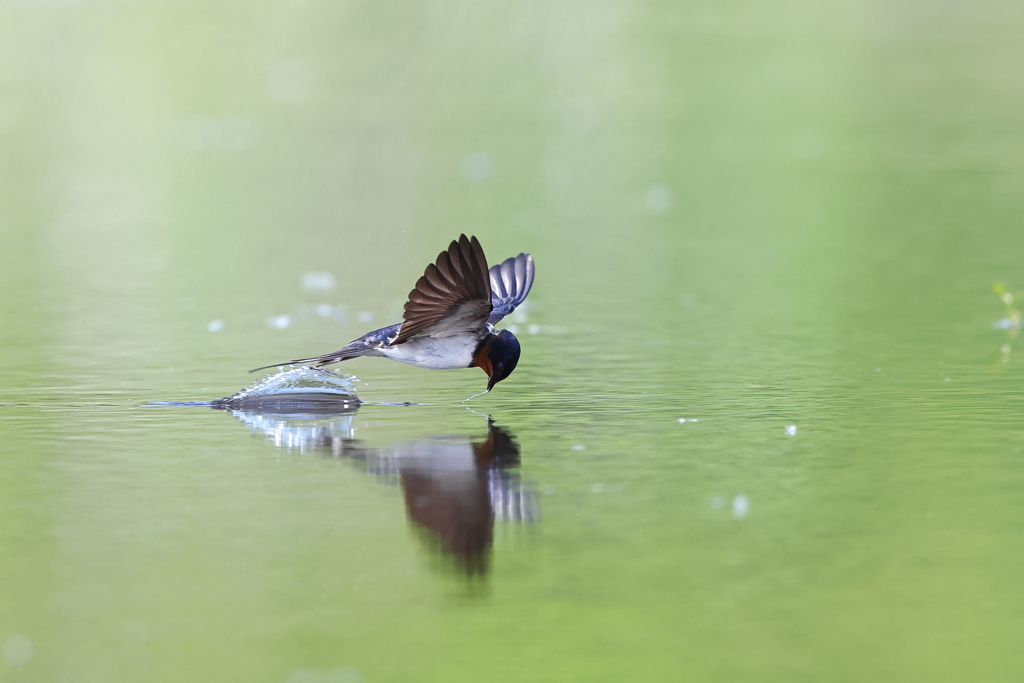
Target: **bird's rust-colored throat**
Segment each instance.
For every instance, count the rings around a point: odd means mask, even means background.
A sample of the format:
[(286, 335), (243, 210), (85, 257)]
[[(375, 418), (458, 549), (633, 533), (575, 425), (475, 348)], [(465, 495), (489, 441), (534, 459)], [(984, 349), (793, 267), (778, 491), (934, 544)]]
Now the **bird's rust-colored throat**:
[(485, 344), (481, 346), (481, 347), (474, 360), (473, 365), (482, 368), (489, 378), (492, 374), (492, 364), (489, 358), (489, 347)]

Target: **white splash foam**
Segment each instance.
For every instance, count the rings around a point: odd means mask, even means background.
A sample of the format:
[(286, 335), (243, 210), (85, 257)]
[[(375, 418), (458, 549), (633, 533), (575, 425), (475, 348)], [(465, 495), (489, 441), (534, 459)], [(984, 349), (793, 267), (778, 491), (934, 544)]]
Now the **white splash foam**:
[(294, 394), (320, 394), (342, 396), (355, 398), (356, 394), (354, 386), (355, 376), (340, 374), (328, 369), (303, 366), (267, 376), (222, 401), (226, 403), (232, 403), (264, 397)]

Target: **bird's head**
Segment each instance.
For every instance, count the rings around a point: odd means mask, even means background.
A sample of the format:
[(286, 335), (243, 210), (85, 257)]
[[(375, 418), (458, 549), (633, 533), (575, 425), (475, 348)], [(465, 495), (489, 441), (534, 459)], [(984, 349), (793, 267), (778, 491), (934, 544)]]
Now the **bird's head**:
[(489, 377), (487, 391), (491, 390), (494, 385), (508, 377), (516, 367), (520, 356), (520, 345), (518, 340), (509, 330), (502, 330), (485, 338), (478, 349), (475, 358), (475, 365), (482, 368)]

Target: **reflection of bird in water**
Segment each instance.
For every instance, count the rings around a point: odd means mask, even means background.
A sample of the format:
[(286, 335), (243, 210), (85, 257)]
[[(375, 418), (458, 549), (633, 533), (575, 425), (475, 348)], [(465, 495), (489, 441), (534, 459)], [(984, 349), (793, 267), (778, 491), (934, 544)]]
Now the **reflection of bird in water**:
[(253, 370), (253, 372), (277, 365), (311, 362), (320, 367), (363, 356), (383, 356), (399, 362), (430, 369), (450, 369), (480, 367), (489, 377), (487, 392), (513, 372), (520, 356), (520, 343), (509, 330), (499, 330), (493, 326), (521, 305), (531, 289), (534, 277), (534, 264), (531, 255), (522, 253), (488, 269), (486, 258), (477, 239), (462, 235), (430, 264), (411, 292), (405, 305), (402, 323), (369, 332), (337, 351), (319, 356), (293, 360)]
[(523, 506), (524, 492), (518, 480), (506, 470), (519, 464), (519, 448), (512, 436), (489, 421), (486, 441), (473, 443), (464, 437), (400, 443), (390, 448), (387, 457), (396, 459), (409, 517), (420, 527), (429, 532), (443, 553), (456, 558), (467, 573), (481, 574), (487, 571), (495, 518), (522, 520), (524, 511), (531, 515), (535, 506), (532, 500)]
[(438, 436), (402, 442), (383, 448), (367, 447), (353, 437), (352, 420), (358, 406), (353, 404), (351, 409), (339, 414), (325, 415), (310, 411), (288, 414), (255, 412), (234, 407), (232, 413), (248, 425), (271, 438), (277, 447), (302, 453), (318, 453), (362, 461), (368, 471), (392, 482), (397, 477), (402, 489), (409, 518), (440, 553), (453, 559), (465, 574), (484, 574), (488, 569), (495, 521), (536, 522), (538, 507), (536, 497), (513, 470), (520, 463), (520, 449), (515, 437), (488, 419), (487, 436), (476, 442), (468, 436)]

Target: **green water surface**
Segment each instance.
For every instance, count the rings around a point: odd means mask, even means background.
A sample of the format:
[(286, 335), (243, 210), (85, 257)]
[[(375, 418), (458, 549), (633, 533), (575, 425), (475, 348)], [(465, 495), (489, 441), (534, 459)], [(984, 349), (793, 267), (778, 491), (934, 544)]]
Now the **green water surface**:
[[(1024, 4), (1000, 0), (704, 2), (526, 0), (518, 3), (293, 0), (122, 2), (0, 0), (0, 680), (77, 682), (760, 681), (1020, 681), (1024, 675), (1024, 440), (1021, 349), (1013, 328), (1016, 300), (992, 292), (1024, 290)], [(428, 262), (461, 232), (478, 235), (492, 263), (525, 250), (535, 257), (538, 273), (528, 307), (506, 320), (523, 342), (520, 367), (490, 394), (462, 403), (487, 383), (480, 370), (432, 372), (372, 358), (345, 363), (365, 404), (355, 414), (267, 422), (206, 408), (142, 407), (150, 402), (214, 400), (246, 386), (256, 365), (331, 351), (370, 329), (399, 321), (405, 296)], [(480, 446), (497, 427), (512, 445), (508, 463), (453, 475), (404, 470), (398, 454)], [(498, 493), (518, 495), (519, 512), (486, 517)], [(419, 485), (435, 492), (431, 521), (417, 511)], [(440, 528), (478, 544), (470, 561)]]

